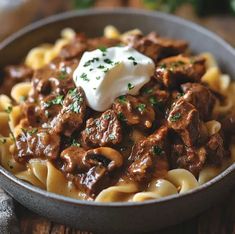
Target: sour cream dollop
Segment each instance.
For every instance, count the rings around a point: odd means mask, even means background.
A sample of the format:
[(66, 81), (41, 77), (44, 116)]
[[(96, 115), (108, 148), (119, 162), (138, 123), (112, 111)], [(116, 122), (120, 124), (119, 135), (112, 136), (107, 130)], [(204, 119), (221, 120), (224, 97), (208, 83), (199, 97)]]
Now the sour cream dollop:
[(149, 82), (151, 77), (154, 73), (154, 62), (149, 58), (130, 47), (126, 46), (127, 47), (119, 47), (103, 48), (84, 53), (77, 68), (75, 70), (73, 74), (73, 79), (77, 87), (83, 87), (88, 104), (88, 106), (97, 111), (104, 111), (109, 108), (116, 98), (122, 95), (130, 94), (133, 95), (137, 95), (141, 87), (148, 82)]

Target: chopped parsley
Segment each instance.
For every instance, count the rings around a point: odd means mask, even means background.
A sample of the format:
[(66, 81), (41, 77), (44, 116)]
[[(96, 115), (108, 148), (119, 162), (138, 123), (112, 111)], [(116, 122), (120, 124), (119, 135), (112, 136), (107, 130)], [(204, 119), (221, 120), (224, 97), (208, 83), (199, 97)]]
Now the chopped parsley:
[(12, 108), (12, 106), (8, 106), (5, 110), (6, 113), (10, 114), (12, 111), (13, 106)]
[(163, 64), (159, 64), (159, 65), (161, 69), (165, 69), (167, 67), (165, 63), (161, 63)]
[(102, 52), (105, 53), (103, 52), (107, 52), (107, 47), (103, 46), (100, 46), (98, 49)]
[(127, 60), (133, 60), (134, 62), (135, 58), (132, 56), (131, 56), (127, 58), (129, 59)]
[(98, 76), (97, 75), (96, 80), (100, 80), (100, 78), (102, 77)]
[(66, 68), (64, 66), (61, 70), (59, 76), (58, 74), (58, 79), (62, 80), (66, 78), (67, 74)]
[(149, 102), (151, 103), (151, 105), (155, 106), (153, 105), (158, 105), (159, 103), (156, 97), (153, 96), (149, 98)]
[(139, 112), (144, 112), (146, 107), (146, 104), (141, 103), (137, 105), (137, 108)]
[(130, 83), (128, 83), (128, 90), (132, 90), (134, 87), (134, 85)]
[(182, 92), (177, 94), (177, 98), (179, 98), (183, 96), (184, 96), (185, 93)]
[(79, 77), (85, 81), (90, 81), (88, 78), (86, 73), (81, 73), (83, 74)]
[(102, 65), (100, 65), (96, 68), (100, 69), (104, 69), (106, 67)]
[(133, 56), (129, 56), (131, 57), (128, 57), (128, 61), (129, 60), (133, 61), (133, 65), (136, 66), (137, 64), (137, 63), (134, 57)]
[(106, 73), (111, 69), (107, 68), (102, 72)]
[(103, 119), (109, 120), (110, 119), (110, 115), (109, 114), (105, 114), (103, 117), (105, 118)]
[(121, 121), (126, 121), (126, 119), (123, 113), (121, 112), (119, 112), (118, 115), (118, 119)]
[(94, 58), (85, 62), (83, 66), (86, 67), (92, 65), (90, 64), (96, 62), (94, 61), (99, 61), (99, 58), (98, 57), (94, 57)]
[(30, 135), (32, 135), (38, 132), (38, 129), (36, 128), (29, 129), (21, 128), (21, 129), (25, 134), (28, 133)]
[(76, 113), (79, 113), (81, 108), (81, 103), (83, 102), (83, 98), (81, 94), (77, 92), (77, 89), (76, 88), (72, 90), (68, 90), (70, 91), (68, 92), (71, 97), (72, 97), (73, 101), (68, 107), (69, 109), (70, 110)]
[(71, 146), (75, 146), (80, 147), (81, 146), (79, 142), (78, 143), (76, 139), (73, 139), (71, 143)]
[(64, 97), (63, 95), (60, 95), (58, 96), (54, 99), (49, 101), (44, 104), (46, 108), (47, 108), (53, 105), (62, 105), (62, 104)]
[(179, 120), (180, 118), (181, 120), (181, 114), (179, 113), (178, 113), (174, 114), (174, 115), (170, 117), (170, 121), (172, 122), (175, 122)]
[(112, 64), (113, 63), (110, 59), (106, 58), (105, 60), (104, 58), (104, 62), (108, 64)]
[(164, 151), (161, 147), (157, 146), (153, 146), (152, 149), (153, 153), (156, 155), (160, 155), (164, 153)]
[(115, 140), (116, 138), (117, 137), (113, 134), (109, 134), (109, 139), (111, 140)]
[(126, 103), (126, 97), (127, 96), (123, 95), (118, 97), (118, 101), (122, 103)]
[(0, 144), (5, 144), (7, 141), (5, 138), (0, 138)]
[(144, 94), (151, 94), (153, 91), (153, 89), (151, 88), (144, 88), (143, 91)]

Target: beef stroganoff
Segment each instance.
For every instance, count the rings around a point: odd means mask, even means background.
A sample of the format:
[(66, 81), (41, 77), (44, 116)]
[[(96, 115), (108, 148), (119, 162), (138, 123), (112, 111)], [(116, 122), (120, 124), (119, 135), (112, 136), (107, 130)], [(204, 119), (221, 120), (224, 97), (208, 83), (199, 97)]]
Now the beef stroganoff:
[(103, 202), (134, 201), (138, 202), (186, 192), (212, 179), (235, 161), (235, 114), (234, 110), (235, 100), (235, 84), (227, 74), (223, 74), (213, 56), (208, 53), (191, 55), (187, 41), (165, 38), (154, 32), (144, 35), (137, 29), (121, 34), (114, 26), (107, 26), (104, 30), (104, 37), (90, 38), (82, 33), (76, 33), (71, 29), (64, 29), (54, 45), (44, 44), (32, 49), (21, 64), (4, 67), (0, 90), (0, 164), (17, 177), (47, 191), (79, 199)]

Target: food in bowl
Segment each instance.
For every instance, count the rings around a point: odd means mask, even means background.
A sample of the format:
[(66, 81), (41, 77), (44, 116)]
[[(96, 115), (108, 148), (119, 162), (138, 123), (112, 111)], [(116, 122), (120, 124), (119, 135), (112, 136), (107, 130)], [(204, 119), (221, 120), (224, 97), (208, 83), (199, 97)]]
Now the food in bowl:
[(230, 77), (222, 73), (212, 55), (207, 53), (196, 55), (191, 54), (186, 41), (160, 37), (154, 32), (144, 35), (138, 29), (121, 34), (112, 26), (107, 26), (103, 37), (89, 38), (81, 33), (76, 33), (71, 29), (62, 30), (62, 37), (54, 45), (46, 44), (32, 49), (21, 65), (10, 65), (5, 68), (1, 86), (0, 107), (1, 134), (0, 143), (0, 164), (19, 178), (48, 191), (83, 200), (93, 200), (101, 202), (134, 201), (144, 201), (184, 192), (197, 187), (214, 177), (235, 161), (235, 146), (234, 142), (235, 126), (235, 114), (233, 110), (235, 102), (235, 83), (230, 81)]

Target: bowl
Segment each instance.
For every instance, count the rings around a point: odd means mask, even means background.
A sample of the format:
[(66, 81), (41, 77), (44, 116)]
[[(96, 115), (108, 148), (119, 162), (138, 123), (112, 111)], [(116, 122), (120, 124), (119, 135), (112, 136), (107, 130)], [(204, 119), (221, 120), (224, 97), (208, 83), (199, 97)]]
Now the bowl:
[[(174, 195), (155, 200), (136, 203), (132, 202), (126, 203), (119, 202), (115, 203), (101, 203), (89, 201), (82, 201), (47, 192), (18, 179), (13, 175), (0, 166), (0, 175), (1, 187), (6, 191), (20, 203), (35, 212), (56, 222), (63, 223), (82, 230), (109, 233), (125, 233), (154, 231), (161, 228), (181, 222), (192, 217), (206, 209), (224, 196), (235, 185), (235, 163), (219, 175), (210, 181), (195, 189), (180, 195)], [(235, 50), (224, 41), (214, 34), (205, 29), (185, 20), (169, 15), (157, 12), (150, 12), (146, 11), (120, 8), (121, 9), (112, 9), (90, 10), (69, 12), (51, 17), (33, 24), (16, 33), (8, 38), (0, 44), (0, 67), (9, 64), (13, 64), (19, 62), (27, 53), (31, 48), (41, 43), (52, 42), (59, 37), (62, 28), (71, 27), (80, 32), (84, 32), (91, 36), (100, 36), (105, 25), (112, 24), (122, 31), (126, 31), (135, 28), (139, 28), (145, 33), (155, 31), (164, 36), (169, 37), (183, 39), (189, 41), (192, 51), (198, 53), (207, 51), (213, 53), (223, 71), (235, 77), (235, 67), (233, 61), (235, 61)]]

